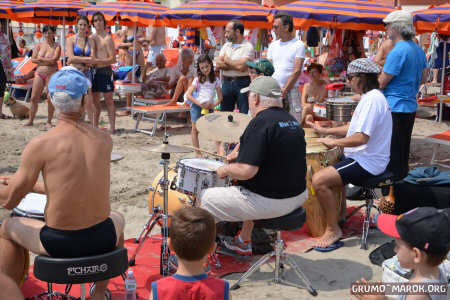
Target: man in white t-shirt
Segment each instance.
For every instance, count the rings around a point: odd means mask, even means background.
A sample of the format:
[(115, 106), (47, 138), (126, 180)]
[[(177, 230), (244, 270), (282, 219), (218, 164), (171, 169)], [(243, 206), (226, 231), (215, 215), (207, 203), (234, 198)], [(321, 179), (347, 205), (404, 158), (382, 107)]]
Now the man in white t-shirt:
[(301, 123), (301, 97), (299, 89), (299, 77), (302, 73), (305, 56), (305, 44), (293, 35), (294, 28), (292, 16), (286, 15), (276, 15), (274, 18), (273, 29), (277, 39), (270, 44), (267, 55), (274, 67), (275, 71), (272, 77), (277, 80), (282, 90), (282, 96), (285, 108), (289, 107), (289, 112)]
[[(338, 224), (337, 209), (337, 199), (334, 198), (332, 190), (334, 187), (341, 186), (351, 183), (355, 185), (361, 185), (366, 181), (384, 172), (389, 162), (392, 130), (392, 118), (389, 106), (386, 99), (380, 90), (377, 77), (381, 70), (377, 64), (366, 58), (359, 58), (350, 63), (347, 70), (347, 75), (351, 83), (352, 90), (356, 93), (362, 95), (360, 101), (353, 114), (350, 124), (339, 127), (325, 129), (310, 122), (307, 123), (322, 135), (346, 136), (342, 138), (323, 138), (318, 140), (331, 148), (336, 147), (344, 147), (345, 159), (314, 174), (312, 181), (312, 187), (326, 215), (327, 226), (324, 234), (316, 243), (317, 248), (326, 248), (334, 244), (342, 237), (342, 232)], [(345, 204), (341, 213), (345, 213)]]
[(223, 80), (222, 84), (223, 100), (221, 104), (221, 111), (233, 111), (236, 104), (240, 112), (247, 114), (248, 112), (248, 93), (240, 94), (240, 90), (250, 85), (250, 78), (248, 74), (248, 67), (245, 61), (254, 59), (254, 50), (253, 45), (244, 38), (244, 25), (238, 20), (232, 20), (225, 26), (225, 36), (227, 41), (221, 49), (218, 57), (216, 60), (216, 69), (222, 70)]

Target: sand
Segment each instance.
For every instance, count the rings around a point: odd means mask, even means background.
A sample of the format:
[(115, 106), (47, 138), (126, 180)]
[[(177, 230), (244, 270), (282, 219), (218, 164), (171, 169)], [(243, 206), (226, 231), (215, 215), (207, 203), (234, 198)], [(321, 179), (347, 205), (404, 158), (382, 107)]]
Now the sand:
[[(159, 154), (144, 151), (139, 148), (146, 145), (161, 143), (163, 131), (158, 130), (155, 137), (133, 131), (135, 121), (129, 117), (117, 117), (118, 134), (113, 135), (114, 146), (113, 151), (122, 154), (125, 158), (111, 164), (111, 200), (112, 208), (124, 214), (126, 219), (125, 238), (132, 238), (138, 235), (148, 217), (148, 188), (161, 170)], [(381, 280), (381, 268), (370, 263), (368, 256), (372, 249), (391, 239), (384, 236), (373, 228), (369, 234), (369, 250), (360, 250), (359, 236), (345, 240), (343, 247), (330, 253), (319, 253), (314, 251), (293, 255), (294, 259), (307, 275), (319, 293), (318, 299), (350, 299), (349, 289), (351, 282), (362, 277), (372, 280)], [(24, 121), (15, 119), (9, 120), (0, 120), (0, 175), (8, 175), (16, 171), (20, 161), (20, 156), (25, 146), (33, 137), (43, 134), (46, 117), (46, 105), (41, 103), (34, 127), (23, 127)], [(307, 291), (291, 287), (274, 285), (259, 281), (271, 277), (271, 268), (266, 265), (238, 290), (232, 292), (233, 299), (312, 299)], [(411, 168), (429, 164), (433, 147), (423, 139), (427, 136), (450, 129), (450, 122), (437, 123), (430, 119), (416, 118), (412, 139), (410, 162)], [(183, 123), (172, 121), (169, 124), (170, 143), (180, 145), (191, 145), (190, 127)], [(439, 157), (442, 162), (450, 163), (450, 147), (441, 147)], [(214, 151), (214, 143), (200, 137), (201, 146), (210, 151)], [(182, 157), (194, 157), (193, 153), (171, 155), (171, 160), (174, 164)], [(225, 277), (232, 283), (238, 278), (239, 273)], [(151, 129), (152, 123), (143, 121), (141, 128)], [(10, 213), (0, 207), (0, 219)], [(286, 273), (288, 279), (297, 280), (289, 269)], [(421, 110), (419, 115), (429, 117), (431, 112)], [(9, 109), (4, 106), (3, 111), (10, 115)], [(106, 121), (106, 115), (104, 110), (101, 117)]]

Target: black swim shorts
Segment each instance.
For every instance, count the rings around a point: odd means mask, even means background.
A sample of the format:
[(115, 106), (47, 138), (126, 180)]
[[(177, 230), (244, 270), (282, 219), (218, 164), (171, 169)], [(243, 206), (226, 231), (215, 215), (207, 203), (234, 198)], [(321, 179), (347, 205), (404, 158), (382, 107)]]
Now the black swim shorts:
[(359, 186), (366, 181), (371, 178), (375, 177), (377, 176), (373, 175), (360, 166), (358, 162), (351, 158), (344, 157), (344, 159), (332, 165), (338, 172), (344, 184), (345, 185), (349, 183)]
[(114, 91), (114, 87), (112, 79), (113, 73), (111, 67), (101, 67), (103, 68), (98, 68), (94, 69), (93, 75), (92, 86), (92, 92), (98, 92), (105, 93), (112, 92)]
[(40, 239), (43, 246), (49, 255), (56, 258), (73, 258), (91, 256), (109, 252), (115, 249), (116, 247), (117, 238), (114, 224), (111, 218), (107, 218), (106, 220), (91, 227), (79, 230), (61, 230), (51, 228), (45, 225), (40, 232)]

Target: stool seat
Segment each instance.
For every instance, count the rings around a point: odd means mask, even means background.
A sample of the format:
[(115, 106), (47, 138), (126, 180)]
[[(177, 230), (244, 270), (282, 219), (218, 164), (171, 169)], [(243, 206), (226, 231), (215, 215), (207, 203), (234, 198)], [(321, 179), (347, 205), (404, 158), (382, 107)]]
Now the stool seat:
[(303, 226), (306, 220), (306, 213), (303, 207), (299, 207), (290, 213), (286, 215), (274, 218), (269, 219), (255, 220), (254, 225), (261, 228), (270, 229), (280, 231), (289, 231), (296, 230)]
[(386, 170), (381, 174), (376, 176), (369, 179), (364, 182), (359, 186), (366, 188), (380, 188), (384, 186), (391, 185), (393, 184), (393, 179), (394, 175), (391, 171)]
[(34, 263), (34, 276), (38, 279), (49, 283), (68, 284), (78, 284), (102, 281), (121, 275), (128, 269), (128, 262), (127, 249), (120, 247), (108, 253), (93, 256), (78, 258), (54, 258), (41, 255), (36, 257)]

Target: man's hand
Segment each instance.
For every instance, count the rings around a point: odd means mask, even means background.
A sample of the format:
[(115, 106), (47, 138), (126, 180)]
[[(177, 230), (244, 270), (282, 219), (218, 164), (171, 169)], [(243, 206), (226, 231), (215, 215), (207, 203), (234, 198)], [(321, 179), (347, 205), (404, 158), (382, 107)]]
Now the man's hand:
[(327, 147), (332, 148), (336, 146), (336, 140), (332, 138), (318, 138), (317, 141), (326, 145)]
[(313, 122), (309, 121), (305, 121), (305, 123), (313, 129), (314, 129), (315, 132), (321, 135), (323, 135), (327, 133), (327, 128), (321, 126)]
[(228, 163), (229, 163), (237, 159), (239, 153), (240, 143), (238, 143), (234, 148), (230, 154), (228, 154), (226, 158)]
[(222, 166), (218, 168), (216, 172), (217, 172), (218, 177), (221, 179), (223, 179), (227, 177), (227, 171), (226, 173), (227, 165), (224, 166)]
[(281, 98), (284, 99), (288, 96), (289, 90), (287, 90), (287, 89), (285, 86), (281, 88), (281, 93), (282, 91)]

